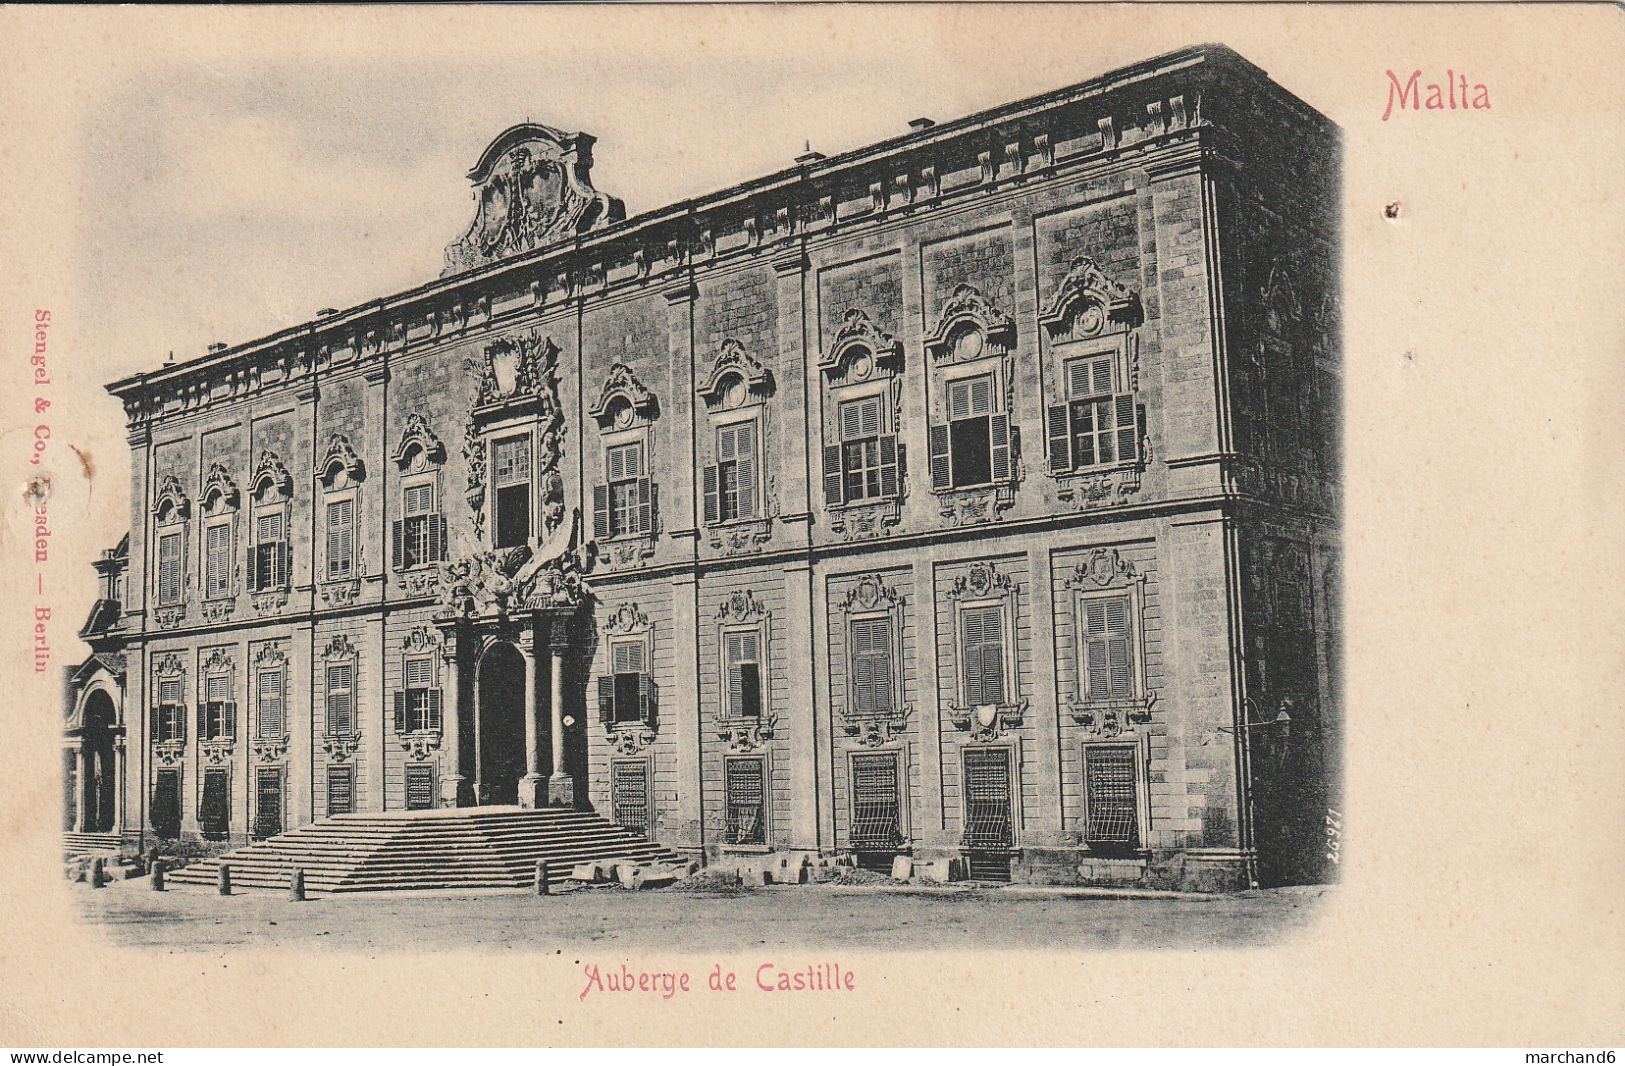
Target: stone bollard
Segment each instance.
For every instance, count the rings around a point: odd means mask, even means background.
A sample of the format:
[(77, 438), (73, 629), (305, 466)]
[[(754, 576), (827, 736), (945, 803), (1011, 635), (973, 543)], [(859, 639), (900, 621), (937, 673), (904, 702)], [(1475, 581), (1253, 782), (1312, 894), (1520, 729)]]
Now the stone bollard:
[(288, 897), (290, 901), (297, 902), (305, 901), (306, 897), (304, 870), (296, 867), (291, 870), (289, 881), (289, 892)]
[(104, 860), (99, 857), (92, 860), (89, 880), (92, 888), (104, 888), (107, 882)]
[(544, 860), (537, 860), (535, 865), (534, 886), (535, 895), (542, 896), (550, 894), (548, 863)]
[(221, 862), (218, 869), (217, 890), (220, 896), (230, 896), (232, 892), (230, 869), (229, 864)]
[(149, 860), (149, 875), (151, 890), (160, 892), (165, 891), (165, 879), (164, 860), (154, 853)]
[(894, 857), (891, 876), (895, 880), (908, 880), (914, 872), (914, 862), (909, 856), (899, 855)]

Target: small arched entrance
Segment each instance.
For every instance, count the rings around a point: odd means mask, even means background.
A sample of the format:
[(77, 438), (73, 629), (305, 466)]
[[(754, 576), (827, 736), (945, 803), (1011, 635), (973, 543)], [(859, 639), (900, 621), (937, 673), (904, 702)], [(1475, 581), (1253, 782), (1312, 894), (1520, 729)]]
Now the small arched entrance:
[(79, 784), (78, 797), (82, 806), (83, 820), (82, 828), (84, 832), (104, 833), (113, 832), (117, 827), (117, 774), (115, 744), (116, 712), (112, 699), (106, 692), (99, 689), (87, 695), (82, 721), (81, 738), (84, 772)]
[(525, 670), (523, 658), (514, 645), (497, 640), (489, 646), (481, 657), (478, 669), (476, 692), (477, 703), (476, 794), (478, 803), (508, 805), (517, 804), (519, 779), (526, 773), (525, 702), (524, 694)]

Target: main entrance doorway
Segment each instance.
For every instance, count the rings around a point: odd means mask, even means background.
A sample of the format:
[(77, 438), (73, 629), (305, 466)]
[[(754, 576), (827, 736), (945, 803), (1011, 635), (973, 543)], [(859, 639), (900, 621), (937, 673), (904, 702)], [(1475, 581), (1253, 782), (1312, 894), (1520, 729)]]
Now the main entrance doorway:
[(511, 805), (518, 802), (518, 780), (526, 773), (525, 708), (524, 690), (525, 672), (522, 656), (511, 644), (499, 641), (491, 644), (480, 660), (477, 678), (477, 701), (476, 796), (479, 804)]
[(115, 830), (117, 821), (116, 800), (117, 775), (114, 736), (116, 714), (112, 699), (104, 692), (96, 689), (86, 699), (83, 722), (84, 779), (79, 783), (83, 807), (83, 831), (94, 833), (107, 833)]

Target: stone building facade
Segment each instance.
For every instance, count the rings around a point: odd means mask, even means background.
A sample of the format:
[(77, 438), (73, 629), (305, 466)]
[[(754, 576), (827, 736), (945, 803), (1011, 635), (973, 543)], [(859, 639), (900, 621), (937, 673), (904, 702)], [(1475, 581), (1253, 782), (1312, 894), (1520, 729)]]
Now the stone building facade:
[(105, 590), (83, 633), (95, 653), (71, 678), (67, 743), (74, 824), (125, 836), (251, 839), (340, 812), (486, 804), (577, 804), (707, 857), (771, 850), (967, 856), (983, 876), (1221, 887), (1319, 877), (1339, 756), (1339, 134), (1329, 122), (1225, 47), (1205, 46), (1159, 57), (1070, 88), (828, 158), (809, 152), (787, 171), (636, 218), (591, 185), (593, 138), (527, 122), (498, 136), (471, 171), (476, 216), (435, 282), (110, 385), (130, 419), (132, 530), (100, 564)]

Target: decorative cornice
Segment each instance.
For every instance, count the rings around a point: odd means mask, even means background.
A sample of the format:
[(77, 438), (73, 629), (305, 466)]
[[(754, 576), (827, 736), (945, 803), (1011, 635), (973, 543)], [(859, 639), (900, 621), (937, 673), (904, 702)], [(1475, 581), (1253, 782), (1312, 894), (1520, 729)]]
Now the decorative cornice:
[(418, 412), (411, 412), (406, 418), (398, 443), (391, 456), (392, 461), (404, 469), (410, 462), (413, 451), (419, 451), (429, 463), (441, 463), (445, 457), (445, 447), (441, 440), (430, 427), (425, 416)]
[[(958, 362), (1009, 351), (1014, 345), (1015, 319), (999, 308), (973, 285), (960, 284), (943, 305), (936, 326), (924, 339), (925, 350), (937, 361), (952, 358)], [(974, 332), (976, 340), (962, 341), (961, 337), (970, 337)]]
[(588, 413), (597, 420), (602, 429), (612, 428), (615, 418), (615, 409), (621, 403), (626, 404), (635, 415), (651, 421), (658, 414), (658, 403), (652, 392), (645, 387), (628, 365), (617, 361), (612, 365), (596, 402), (588, 409)]
[(1045, 310), (1040, 315), (1040, 323), (1054, 335), (1069, 332), (1082, 336), (1092, 336), (1101, 332), (1110, 320), (1133, 326), (1140, 320), (1139, 296), (1135, 291), (1107, 277), (1091, 257), (1079, 256), (1071, 261), (1069, 271), (1057, 288)]
[(344, 471), (351, 480), (360, 480), (364, 474), (364, 464), (351, 443), (347, 435), (335, 432), (331, 436), (321, 457), (314, 469), (315, 476), (326, 481), (332, 476), (335, 466)]
[(603, 633), (615, 635), (625, 635), (646, 632), (651, 628), (651, 623), (635, 602), (624, 602), (608, 615), (602, 625)]
[(341, 633), (331, 638), (321, 653), (321, 658), (329, 660), (354, 659), (357, 655), (356, 650), (347, 637)]
[(737, 377), (753, 399), (759, 402), (771, 397), (773, 390), (772, 373), (749, 353), (738, 340), (730, 338), (723, 341), (709, 373), (696, 392), (708, 407), (716, 407), (722, 403), (728, 378)]
[(755, 596), (751, 589), (734, 590), (721, 604), (716, 617), (719, 623), (729, 624), (764, 621), (769, 613)]
[(872, 357), (876, 366), (890, 373), (901, 372), (903, 364), (901, 343), (891, 335), (879, 329), (863, 310), (854, 308), (847, 310), (831, 344), (819, 363), (820, 369), (826, 373), (835, 373), (866, 350)]

